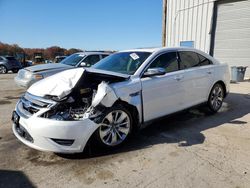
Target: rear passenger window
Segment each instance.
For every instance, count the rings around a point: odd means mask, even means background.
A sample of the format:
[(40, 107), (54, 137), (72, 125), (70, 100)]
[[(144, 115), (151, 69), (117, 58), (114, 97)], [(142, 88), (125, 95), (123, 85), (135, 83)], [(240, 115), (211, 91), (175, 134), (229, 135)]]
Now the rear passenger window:
[(177, 56), (176, 52), (168, 52), (170, 53), (166, 53), (162, 55), (161, 55), (154, 60), (151, 64), (149, 68), (164, 68), (166, 71), (166, 73), (176, 71), (178, 70), (178, 65)]
[(199, 54), (198, 54), (200, 61), (199, 65), (202, 66), (208, 65), (212, 64), (210, 60), (209, 60), (203, 56)]
[(180, 60), (181, 61), (180, 64), (180, 68), (182, 69), (186, 69), (194, 67), (199, 66), (200, 59), (199, 58), (197, 53), (193, 52), (183, 51), (184, 52), (179, 52)]
[(181, 63), (180, 61), (180, 67), (181, 69), (185, 69), (199, 66), (203, 66), (212, 64), (210, 60), (209, 60), (203, 56), (197, 53), (193, 52), (183, 51), (184, 52), (179, 52), (180, 59)]

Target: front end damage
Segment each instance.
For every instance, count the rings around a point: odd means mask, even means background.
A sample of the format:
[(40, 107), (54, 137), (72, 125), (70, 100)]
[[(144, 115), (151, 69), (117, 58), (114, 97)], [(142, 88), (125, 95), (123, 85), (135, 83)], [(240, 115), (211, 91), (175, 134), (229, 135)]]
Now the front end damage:
[[(119, 101), (123, 101), (127, 103), (133, 103), (135, 109), (140, 109), (139, 105), (140, 101), (136, 100), (139, 96), (127, 96), (122, 90), (119, 84), (129, 82), (129, 76), (125, 75), (119, 75), (107, 73), (106, 71), (99, 71), (88, 69), (84, 70), (84, 69), (79, 68), (77, 69), (68, 70), (45, 79), (31, 86), (25, 95), (21, 98), (16, 107), (16, 112), (20, 118), (19, 122), (13, 124), (13, 131), (17, 138), (27, 145), (36, 149), (40, 150), (67, 153), (81, 152), (84, 148), (89, 138), (99, 126), (98, 117), (102, 115), (108, 109)], [(27, 139), (28, 137), (32, 139)]]
[[(88, 118), (94, 121), (96, 117), (102, 114), (104, 110), (112, 106), (118, 99), (114, 91), (108, 84), (108, 83), (103, 81), (99, 84), (97, 88), (81, 88), (74, 89), (80, 92), (76, 94), (71, 94), (62, 100), (57, 100), (55, 106), (41, 116), (44, 118), (63, 121), (80, 121), (84, 119)], [(53, 99), (54, 97), (48, 95), (45, 97)]]
[[(119, 98), (112, 87), (112, 84), (124, 81), (128, 79), (127, 75), (122, 77), (121, 76), (104, 74), (84, 70), (85, 71), (79, 70), (82, 71), (82, 75), (80, 76), (76, 73), (78, 80), (78, 82), (69, 80), (65, 81), (64, 78), (60, 78), (66, 86), (62, 87), (67, 89), (58, 90), (58, 85), (62, 88), (61, 84), (56, 84), (52, 89), (46, 89), (46, 92), (38, 94), (46, 99), (55, 101), (55, 105), (48, 111), (41, 116), (41, 117), (55, 120), (68, 121), (80, 121), (86, 118), (94, 120), (93, 118), (101, 114), (103, 110), (112, 106)], [(58, 81), (55, 83), (59, 83)]]

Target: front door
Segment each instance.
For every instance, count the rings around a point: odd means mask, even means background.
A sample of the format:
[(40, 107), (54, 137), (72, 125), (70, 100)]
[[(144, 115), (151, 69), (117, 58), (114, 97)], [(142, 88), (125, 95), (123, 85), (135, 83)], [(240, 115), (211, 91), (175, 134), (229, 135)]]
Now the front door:
[(177, 58), (177, 52), (167, 52), (167, 53), (160, 55), (150, 64), (148, 68), (153, 68), (160, 67), (166, 69), (166, 74), (164, 75), (148, 77), (143, 77), (143, 75), (141, 79), (142, 87), (143, 109), (144, 117), (145, 122), (177, 111), (181, 110), (183, 105), (183, 96), (184, 88), (183, 86), (184, 70), (179, 70), (179, 66)]

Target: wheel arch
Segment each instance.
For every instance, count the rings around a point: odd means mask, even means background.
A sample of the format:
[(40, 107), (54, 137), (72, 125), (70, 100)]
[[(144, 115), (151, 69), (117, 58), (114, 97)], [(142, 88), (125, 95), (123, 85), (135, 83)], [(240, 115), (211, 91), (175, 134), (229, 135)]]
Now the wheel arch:
[[(127, 102), (120, 99), (119, 99), (110, 107), (106, 109), (108, 109), (112, 108), (112, 107), (120, 105), (126, 108), (131, 114), (130, 114), (132, 118), (133, 123), (132, 124), (132, 133), (139, 130), (140, 129), (139, 124), (139, 113), (136, 107), (132, 105)], [(88, 146), (93, 139), (95, 135), (96, 132), (100, 126), (101, 125), (97, 126), (90, 136), (88, 138), (84, 148), (82, 148), (82, 152), (87, 146), (88, 148)], [(91, 120), (94, 121), (96, 120)]]
[(116, 101), (113, 106), (116, 105), (121, 105), (125, 107), (131, 114), (131, 116), (133, 120), (133, 125), (132, 125), (134, 130), (139, 129), (139, 113), (137, 108), (135, 107), (137, 106), (134, 106), (125, 101), (119, 99), (119, 100)]
[(9, 71), (8, 67), (3, 63), (0, 63), (0, 66), (2, 66), (6, 68), (7, 72)]
[(210, 89), (208, 94), (207, 99), (208, 101), (211, 92), (213, 88), (216, 84), (220, 84), (222, 86), (224, 95), (224, 99), (227, 95), (226, 84), (221, 80), (219, 80), (215, 82)]
[(216, 84), (219, 84), (223, 87), (224, 97), (225, 98), (227, 94), (226, 85), (222, 80), (220, 80), (216, 82), (213, 86)]

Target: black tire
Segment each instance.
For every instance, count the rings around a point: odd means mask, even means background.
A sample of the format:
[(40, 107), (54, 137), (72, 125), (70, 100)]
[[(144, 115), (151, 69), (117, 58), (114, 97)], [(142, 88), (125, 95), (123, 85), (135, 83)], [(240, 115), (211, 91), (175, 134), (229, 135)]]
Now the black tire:
[[(100, 123), (100, 127), (95, 131), (94, 136), (94, 141), (102, 148), (116, 148), (124, 144), (132, 133), (133, 125), (133, 119), (130, 112), (123, 106), (121, 105), (117, 105), (113, 107), (112, 107), (107, 110), (99, 117), (98, 118), (98, 122), (102, 122)], [(118, 133), (116, 132), (117, 139), (120, 139), (120, 141), (115, 144), (111, 144), (105, 143), (104, 138), (104, 136), (102, 139), (101, 132), (105, 131), (104, 127), (107, 127), (106, 124), (109, 124), (106, 122), (104, 122), (109, 114), (115, 113), (116, 112), (122, 112), (126, 114), (127, 116), (124, 120), (127, 118), (128, 118), (129, 124), (128, 129), (128, 133), (123, 135), (122, 134), (121, 136), (122, 132), (119, 132), (118, 128), (114, 131), (118, 131)], [(111, 137), (110, 139), (111, 143), (113, 139), (112, 133), (110, 133)], [(120, 136), (124, 137), (123, 140)], [(121, 125), (122, 124), (123, 121), (121, 121)], [(107, 123), (102, 125), (102, 123)], [(124, 129), (127, 130), (127, 127)], [(112, 125), (110, 126), (114, 126), (116, 125)], [(118, 116), (121, 117), (122, 115)], [(120, 127), (121, 128), (123, 126), (120, 126)], [(108, 138), (108, 133), (107, 136)], [(109, 128), (105, 128), (107, 129)], [(109, 132), (111, 132), (110, 130)]]
[(211, 112), (214, 113), (218, 112), (218, 111), (221, 107), (223, 103), (224, 98), (225, 94), (224, 96), (224, 90), (223, 86), (219, 83), (216, 83), (211, 90), (209, 96), (209, 100), (208, 98), (207, 104)]
[(13, 73), (17, 73), (18, 71), (18, 69), (13, 69), (12, 71)]
[(0, 65), (0, 73), (7, 74), (5, 73), (9, 73), (8, 72), (7, 68), (3, 65)]

